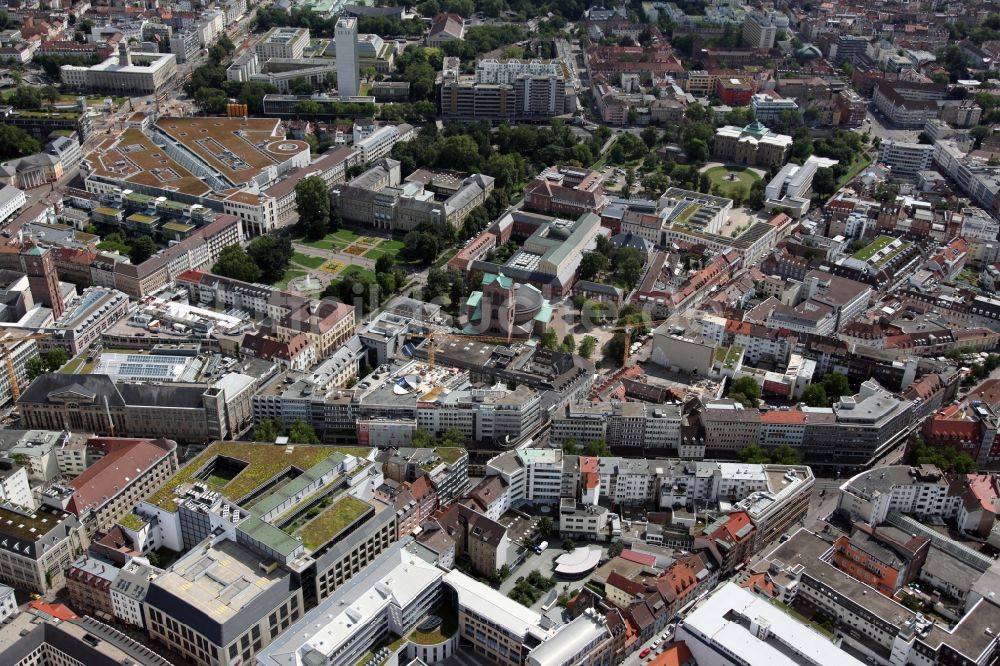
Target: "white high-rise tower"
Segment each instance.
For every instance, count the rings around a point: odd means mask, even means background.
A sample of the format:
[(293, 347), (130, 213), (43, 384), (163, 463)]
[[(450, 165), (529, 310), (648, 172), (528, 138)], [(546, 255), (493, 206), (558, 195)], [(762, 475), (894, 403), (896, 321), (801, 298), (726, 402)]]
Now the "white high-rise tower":
[(337, 22), (335, 32), (337, 83), (338, 92), (341, 99), (345, 99), (357, 95), (359, 91), (359, 68), (357, 19), (353, 17), (340, 17)]

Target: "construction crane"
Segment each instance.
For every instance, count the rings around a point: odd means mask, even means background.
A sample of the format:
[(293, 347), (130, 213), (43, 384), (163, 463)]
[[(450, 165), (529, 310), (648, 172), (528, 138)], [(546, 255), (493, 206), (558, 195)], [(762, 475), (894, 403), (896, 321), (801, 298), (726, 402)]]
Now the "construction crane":
[(435, 362), (438, 339), (452, 339), (482, 342), (500, 344), (510, 344), (511, 339), (507, 338), (491, 336), (469, 335), (432, 332), (428, 339), (427, 361), (429, 368), (434, 368)]
[(38, 334), (15, 338), (10, 338), (8, 332), (0, 341), (0, 348), (2, 352), (11, 389), (11, 398), (12, 402), (17, 402), (21, 395), (11, 352), (11, 346), (19, 342), (51, 338), (51, 334)]

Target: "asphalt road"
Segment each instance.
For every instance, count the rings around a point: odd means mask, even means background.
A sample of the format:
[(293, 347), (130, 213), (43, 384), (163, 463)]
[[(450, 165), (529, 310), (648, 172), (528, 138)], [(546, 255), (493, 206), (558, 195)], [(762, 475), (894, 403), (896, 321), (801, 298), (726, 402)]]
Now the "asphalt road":
[(904, 142), (917, 142), (921, 130), (915, 129), (901, 128), (892, 124), (879, 112), (870, 106), (867, 112), (866, 118), (861, 127), (855, 130), (861, 133), (870, 132), (872, 136), (876, 136), (883, 140), (889, 139)]

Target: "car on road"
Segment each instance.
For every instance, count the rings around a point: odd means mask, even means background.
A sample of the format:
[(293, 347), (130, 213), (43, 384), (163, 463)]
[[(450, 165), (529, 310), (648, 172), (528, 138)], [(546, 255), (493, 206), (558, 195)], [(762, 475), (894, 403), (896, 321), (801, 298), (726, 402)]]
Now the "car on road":
[(645, 648), (639, 655), (640, 659), (643, 659), (648, 656), (651, 651), (651, 648)]

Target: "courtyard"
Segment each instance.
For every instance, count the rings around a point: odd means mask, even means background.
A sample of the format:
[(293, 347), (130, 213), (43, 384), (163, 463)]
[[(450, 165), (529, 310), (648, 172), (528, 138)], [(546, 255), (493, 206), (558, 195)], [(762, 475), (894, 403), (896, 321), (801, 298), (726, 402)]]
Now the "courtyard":
[(718, 187), (719, 195), (728, 198), (736, 198), (737, 193), (741, 192), (744, 198), (748, 195), (753, 184), (762, 178), (754, 170), (744, 167), (717, 165), (706, 168), (703, 172), (708, 175), (713, 186)]

